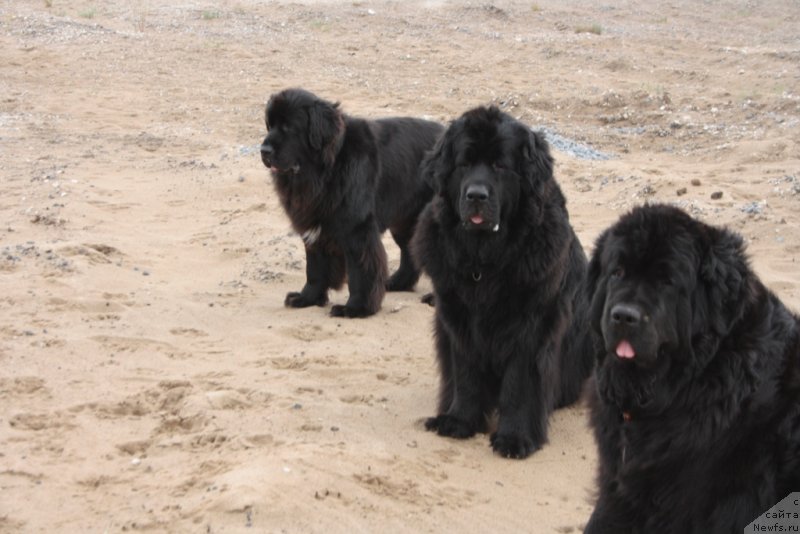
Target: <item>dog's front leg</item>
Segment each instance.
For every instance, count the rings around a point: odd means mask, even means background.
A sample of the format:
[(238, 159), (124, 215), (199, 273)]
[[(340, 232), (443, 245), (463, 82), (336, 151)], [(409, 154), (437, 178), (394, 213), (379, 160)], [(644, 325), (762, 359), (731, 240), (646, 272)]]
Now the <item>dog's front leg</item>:
[(386, 254), (380, 239), (377, 224), (371, 215), (367, 220), (353, 228), (344, 238), (343, 248), (347, 272), (349, 295), (346, 305), (334, 305), (331, 309), (331, 315), (339, 317), (364, 317), (375, 314), (380, 308), (385, 292), (385, 281), (387, 277), (387, 265)]
[(329, 301), (327, 292), (329, 283), (332, 258), (324, 252), (323, 247), (316, 244), (306, 245), (306, 283), (300, 292), (291, 292), (287, 294), (285, 301), (287, 307), (299, 308), (313, 306), (324, 306)]

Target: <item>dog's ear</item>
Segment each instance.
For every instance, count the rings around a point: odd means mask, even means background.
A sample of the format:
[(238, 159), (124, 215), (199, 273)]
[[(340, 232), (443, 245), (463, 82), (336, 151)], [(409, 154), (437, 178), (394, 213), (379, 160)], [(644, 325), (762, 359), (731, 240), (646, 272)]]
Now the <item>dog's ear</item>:
[(693, 328), (695, 333), (709, 327), (718, 335), (724, 337), (730, 332), (733, 326), (742, 316), (752, 300), (753, 294), (751, 269), (748, 264), (743, 239), (736, 233), (723, 229), (707, 226), (708, 234), (710, 238), (700, 264), (698, 281), (701, 287), (695, 293), (695, 299), (705, 299), (705, 303), (695, 301), (695, 318)]
[(521, 173), (525, 178), (527, 183), (534, 191), (538, 189), (538, 185), (552, 179), (553, 173), (553, 159), (550, 153), (549, 145), (545, 139), (542, 133), (531, 130), (525, 127), (527, 131), (526, 140), (522, 148), (522, 156)]
[(344, 118), (338, 107), (339, 103), (332, 103), (319, 99), (308, 108), (309, 125), (308, 130), (308, 140), (311, 147), (315, 150), (321, 151), (324, 163), (328, 166), (332, 166), (344, 132)]
[(270, 126), (269, 123), (269, 118), (270, 112), (278, 101), (282, 98), (282, 93), (278, 94), (272, 94), (269, 98), (265, 107), (264, 116), (264, 121), (268, 131)]
[(599, 333), (601, 330), (601, 321), (606, 298), (606, 286), (601, 284), (602, 266), (602, 258), (609, 232), (606, 229), (596, 240), (593, 253), (589, 262), (586, 276), (584, 280), (584, 289), (586, 298), (585, 302), (589, 302), (589, 316), (590, 324), (595, 331)]
[(441, 195), (445, 194), (447, 180), (454, 169), (454, 150), (453, 145), (458, 133), (462, 128), (460, 119), (451, 123), (445, 132), (439, 136), (433, 148), (427, 152), (420, 164), (419, 172), (422, 179), (426, 183), (433, 189), (436, 194)]

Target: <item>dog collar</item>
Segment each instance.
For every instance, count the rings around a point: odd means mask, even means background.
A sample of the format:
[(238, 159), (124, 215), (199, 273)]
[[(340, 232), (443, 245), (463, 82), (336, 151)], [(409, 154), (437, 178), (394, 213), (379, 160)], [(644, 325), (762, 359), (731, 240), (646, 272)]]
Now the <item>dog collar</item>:
[(630, 411), (622, 411), (622, 418), (625, 423), (629, 422), (632, 420), (632, 416)]

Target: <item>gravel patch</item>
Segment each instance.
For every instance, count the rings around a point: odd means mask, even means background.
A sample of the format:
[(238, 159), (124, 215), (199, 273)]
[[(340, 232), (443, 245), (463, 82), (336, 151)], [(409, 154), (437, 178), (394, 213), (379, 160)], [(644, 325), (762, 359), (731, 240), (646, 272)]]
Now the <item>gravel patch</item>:
[(543, 128), (534, 128), (544, 133), (546, 139), (553, 148), (574, 158), (581, 160), (609, 160), (616, 156), (599, 151), (591, 147), (558, 134), (549, 128)]

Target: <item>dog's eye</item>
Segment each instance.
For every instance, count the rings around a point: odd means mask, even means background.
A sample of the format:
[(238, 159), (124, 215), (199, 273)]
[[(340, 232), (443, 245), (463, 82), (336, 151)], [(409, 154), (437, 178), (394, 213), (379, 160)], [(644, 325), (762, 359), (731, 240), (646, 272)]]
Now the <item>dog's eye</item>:
[(618, 266), (611, 272), (611, 277), (615, 279), (620, 279), (624, 277), (625, 273), (624, 267)]
[(507, 166), (501, 162), (494, 162), (493, 167), (496, 171), (502, 171), (507, 170)]

